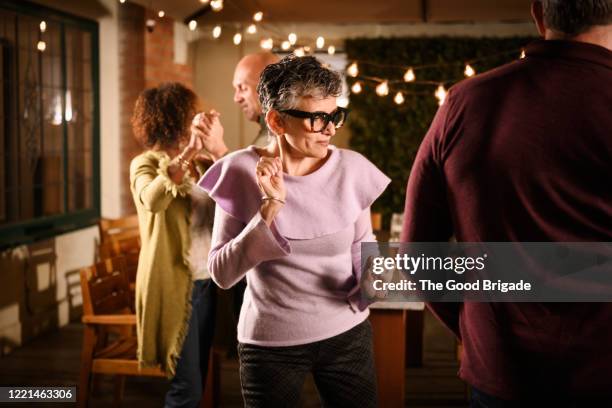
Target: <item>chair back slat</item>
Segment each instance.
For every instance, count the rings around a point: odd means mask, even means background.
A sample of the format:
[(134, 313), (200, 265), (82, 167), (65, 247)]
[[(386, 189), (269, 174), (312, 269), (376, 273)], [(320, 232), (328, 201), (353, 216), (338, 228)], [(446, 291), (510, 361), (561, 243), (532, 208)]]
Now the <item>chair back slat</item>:
[(99, 224), (100, 238), (101, 242), (106, 242), (111, 236), (121, 232), (130, 232), (135, 235), (138, 235), (139, 231), (138, 216), (136, 214), (128, 216), (117, 219), (100, 219)]
[(83, 295), (83, 310), (84, 314), (121, 314), (130, 313), (131, 307), (131, 299), (125, 259), (122, 257), (116, 257), (99, 262), (92, 266), (81, 270), (81, 283)]

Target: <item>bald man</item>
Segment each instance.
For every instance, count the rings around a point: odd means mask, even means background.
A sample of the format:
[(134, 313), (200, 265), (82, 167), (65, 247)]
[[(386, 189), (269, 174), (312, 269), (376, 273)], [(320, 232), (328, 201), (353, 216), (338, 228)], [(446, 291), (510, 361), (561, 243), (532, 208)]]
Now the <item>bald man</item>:
[(235, 69), (233, 81), (234, 92), (234, 102), (238, 104), (248, 120), (259, 123), (260, 127), (260, 131), (252, 143), (257, 146), (265, 146), (268, 142), (268, 138), (265, 124), (257, 92), (257, 87), (261, 73), (266, 66), (279, 61), (277, 56), (269, 52), (260, 52), (247, 55), (240, 60)]

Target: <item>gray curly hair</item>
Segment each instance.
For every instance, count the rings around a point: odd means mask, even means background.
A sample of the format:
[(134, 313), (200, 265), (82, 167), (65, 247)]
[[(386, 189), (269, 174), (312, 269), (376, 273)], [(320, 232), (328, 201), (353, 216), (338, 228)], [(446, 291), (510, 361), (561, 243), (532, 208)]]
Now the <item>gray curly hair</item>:
[(340, 75), (336, 72), (326, 67), (314, 57), (310, 56), (298, 57), (294, 55), (289, 55), (278, 62), (267, 66), (261, 74), (257, 89), (264, 116), (270, 109), (279, 110), (295, 108), (302, 97), (309, 97), (325, 98), (331, 96), (337, 97), (341, 95), (342, 83)]

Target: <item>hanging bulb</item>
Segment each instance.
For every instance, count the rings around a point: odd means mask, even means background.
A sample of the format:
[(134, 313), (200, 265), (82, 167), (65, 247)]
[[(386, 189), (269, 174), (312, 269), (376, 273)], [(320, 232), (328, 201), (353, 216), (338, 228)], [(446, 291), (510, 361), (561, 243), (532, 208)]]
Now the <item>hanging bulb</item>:
[(38, 41), (37, 45), (37, 49), (42, 52), (45, 51), (46, 47), (46, 43), (45, 42), (41, 40), (42, 41)]
[(403, 79), (404, 79), (405, 82), (412, 82), (415, 80), (415, 76), (414, 72), (412, 68), (409, 68), (404, 75)]
[(352, 85), (351, 90), (352, 93), (357, 94), (361, 93), (362, 89), (362, 86), (360, 82), (358, 81)]
[(127, 1), (125, 0), (119, 0), (120, 3), (123, 4)]
[(263, 18), (263, 13), (260, 11), (259, 11), (254, 14), (253, 19), (256, 22), (261, 22)]
[(523, 49), (522, 48), (520, 55), (520, 59), (524, 59), (526, 56), (525, 50)]
[(41, 21), (39, 25), (40, 32), (43, 33), (46, 31), (47, 25), (45, 21)]
[(316, 39), (316, 46), (318, 49), (322, 49), (324, 47), (325, 43), (325, 41), (324, 37), (320, 36)]
[(189, 30), (194, 31), (197, 27), (197, 22), (195, 20), (191, 20), (188, 25), (189, 29)]
[(349, 76), (353, 77), (357, 77), (357, 76), (359, 72), (358, 67), (356, 62), (354, 62), (347, 68), (347, 72)]
[(242, 34), (240, 33), (236, 33), (233, 38), (233, 42), (235, 45), (239, 45), (241, 43), (242, 39)]
[(404, 99), (405, 100), (403, 95), (402, 92), (397, 92), (394, 98), (394, 102), (398, 105), (400, 105), (404, 103)]
[(291, 33), (288, 35), (288, 39), (291, 45), (295, 45), (297, 42), (297, 35), (295, 33)]
[(336, 51), (335, 46), (331, 45), (329, 46), (327, 51), (329, 55), (334, 55)]
[(468, 64), (467, 63), (464, 72), (465, 76), (467, 77), (471, 77), (475, 75), (475, 70)]
[(388, 81), (385, 80), (376, 87), (376, 93), (380, 96), (384, 96), (388, 95), (389, 92)]
[(162, 10), (161, 9), (158, 13), (158, 17), (161, 18), (163, 18), (165, 16), (165, 12)]
[(213, 28), (212, 33), (213, 38), (215, 38), (215, 39), (219, 38), (222, 32), (222, 30), (221, 26), (218, 25)]
[(281, 43), (281, 49), (286, 51), (290, 49), (291, 45), (289, 41), (286, 40)]
[(440, 84), (436, 90), (435, 92), (435, 96), (438, 100), (438, 104), (441, 106), (444, 102), (447, 94), (447, 92), (443, 85), (444, 84)]
[(213, 11), (215, 12), (219, 12), (223, 9), (224, 3), (223, 5), (223, 0), (211, 0), (210, 3), (210, 5)]
[(271, 38), (265, 38), (267, 39), (262, 39), (260, 42), (260, 47), (265, 50), (271, 50), (273, 47), (273, 39)]
[(209, 0), (201, 0), (199, 1), (203, 4), (208, 4), (209, 2)]
[(257, 28), (255, 24), (252, 24), (247, 27), (247, 33), (250, 34), (255, 34), (257, 32)]

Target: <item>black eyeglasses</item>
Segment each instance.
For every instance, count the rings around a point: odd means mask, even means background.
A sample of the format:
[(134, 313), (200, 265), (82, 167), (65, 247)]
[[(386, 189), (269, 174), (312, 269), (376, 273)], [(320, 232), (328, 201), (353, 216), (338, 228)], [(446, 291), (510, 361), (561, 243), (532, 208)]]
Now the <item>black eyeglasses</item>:
[(310, 119), (311, 128), (311, 132), (319, 133), (326, 129), (330, 122), (333, 122), (335, 128), (337, 129), (343, 126), (348, 116), (348, 109), (339, 107), (334, 111), (328, 114), (328, 113), (320, 111), (313, 112), (309, 112), (298, 110), (281, 110), (278, 112), (284, 113), (297, 118), (306, 118)]

